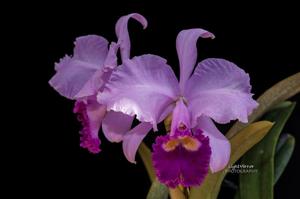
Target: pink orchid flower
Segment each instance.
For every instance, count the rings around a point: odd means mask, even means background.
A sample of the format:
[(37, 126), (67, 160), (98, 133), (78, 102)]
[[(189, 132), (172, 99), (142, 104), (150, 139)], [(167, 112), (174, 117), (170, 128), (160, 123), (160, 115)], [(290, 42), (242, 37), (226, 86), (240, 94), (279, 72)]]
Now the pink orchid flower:
[(106, 112), (106, 106), (97, 102), (96, 96), (99, 91), (102, 91), (111, 74), (117, 68), (117, 52), (120, 47), (122, 62), (130, 58), (130, 40), (127, 25), (129, 19), (132, 18), (141, 23), (145, 29), (147, 26), (147, 21), (141, 14), (133, 13), (120, 18), (116, 24), (116, 34), (118, 38), (118, 43), (111, 42), (110, 47), (107, 40), (101, 36), (93, 35), (82, 36), (76, 39), (73, 56), (66, 55), (60, 62), (55, 64), (56, 73), (49, 82), (52, 87), (63, 96), (76, 101), (75, 103), (74, 112), (78, 114), (78, 120), (82, 122), (83, 127), (81, 131), (80, 145), (93, 153), (100, 153), (100, 141), (98, 133), (102, 123), (103, 132), (109, 140), (109, 136), (112, 132), (121, 134), (128, 131), (131, 128), (133, 117), (117, 112), (112, 111)]
[[(153, 163), (159, 180), (171, 187), (179, 185), (188, 186), (199, 185), (203, 180), (209, 169), (213, 172), (221, 171), (227, 164), (230, 156), (230, 144), (226, 137), (217, 129), (213, 121), (223, 124), (236, 119), (247, 123), (247, 117), (258, 105), (256, 101), (252, 99), (250, 79), (248, 74), (231, 62), (221, 59), (210, 58), (202, 61), (195, 67), (197, 59), (197, 49), (196, 44), (199, 37), (208, 38), (214, 38), (214, 34), (202, 29), (191, 29), (182, 31), (177, 35), (176, 46), (179, 60), (180, 72), (180, 78), (179, 82), (165, 59), (154, 55), (144, 55), (125, 60), (118, 70), (114, 71), (104, 89), (97, 96), (98, 102), (106, 105), (108, 110), (124, 113), (137, 118), (141, 123), (122, 136), (124, 153), (129, 161), (135, 162), (135, 155), (138, 148), (143, 139), (152, 128), (157, 132), (157, 124), (165, 119), (168, 115), (172, 114), (171, 130), (169, 134), (157, 138), (153, 148)], [(115, 133), (110, 137), (114, 140)]]

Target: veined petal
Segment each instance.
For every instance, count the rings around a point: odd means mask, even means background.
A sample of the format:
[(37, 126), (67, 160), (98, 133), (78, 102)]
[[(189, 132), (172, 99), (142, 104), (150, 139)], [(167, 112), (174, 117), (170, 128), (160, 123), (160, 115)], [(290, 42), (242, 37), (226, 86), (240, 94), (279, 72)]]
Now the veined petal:
[(138, 148), (140, 144), (149, 131), (151, 130), (152, 126), (150, 123), (143, 122), (141, 123), (132, 129), (128, 132), (126, 134), (123, 139), (123, 150), (124, 154), (128, 161), (132, 163), (136, 163), (135, 160), (135, 156)]
[(92, 100), (87, 100), (87, 102), (81, 101), (76, 101), (74, 109), (74, 113), (78, 113), (78, 119), (82, 124), (83, 127), (81, 131), (80, 146), (87, 149), (92, 153), (97, 153), (101, 152), (99, 147), (101, 142), (98, 136), (99, 129), (101, 125), (101, 122), (105, 114), (106, 110), (105, 106), (98, 104), (96, 101)]
[(178, 82), (175, 75), (169, 65), (166, 64), (166, 60), (158, 56), (152, 55), (141, 55), (143, 56), (135, 57), (130, 60), (126, 60), (117, 70), (113, 72), (109, 81), (103, 91), (97, 95), (99, 103), (107, 105), (108, 110), (111, 110), (133, 116), (136, 115), (137, 119), (143, 122), (149, 122), (153, 124), (155, 131), (156, 125), (162, 114), (167, 115), (165, 111), (175, 100), (179, 93)]
[(105, 116), (102, 122), (102, 129), (105, 136), (110, 142), (118, 142), (122, 141), (124, 136), (130, 129), (134, 118), (132, 116), (126, 115), (120, 112), (109, 111)]
[(210, 160), (210, 168), (213, 173), (221, 170), (225, 168), (226, 164), (227, 165), (230, 158), (231, 148), (229, 140), (218, 130), (212, 121), (212, 120), (207, 117), (203, 116), (202, 116), (198, 118), (198, 123), (196, 129), (200, 129), (202, 130), (204, 135), (209, 137), (209, 144), (212, 152)]
[(82, 36), (77, 38), (75, 42), (74, 54), (73, 58), (80, 61), (89, 63), (95, 65), (96, 69), (101, 68), (102, 64), (106, 58), (108, 50), (108, 41), (104, 38), (100, 36), (96, 35), (89, 35), (85, 36)]
[[(100, 69), (101, 70), (91, 71), (91, 73), (94, 73), (91, 76), (80, 90), (74, 97), (74, 99), (79, 99), (85, 97), (91, 96), (96, 94), (99, 89), (104, 86), (107, 81), (109, 77), (107, 74), (106, 76), (104, 71)], [(78, 74), (78, 77), (81, 77), (83, 74)], [(84, 73), (84, 71), (82, 72)]]
[(214, 38), (213, 34), (205, 30), (201, 29), (187, 29), (189, 30), (184, 30), (179, 33), (176, 40), (176, 47), (179, 61), (180, 69), (180, 87), (182, 91), (185, 86), (186, 82), (190, 76), (193, 70), (197, 60), (197, 41), (199, 37), (206, 38)]
[[(98, 84), (90, 84), (90, 80), (93, 82), (97, 80), (101, 72), (95, 73), (101, 69), (106, 58), (108, 50), (108, 44), (107, 40), (102, 37), (94, 35), (90, 35), (77, 38), (75, 42), (74, 55), (73, 57), (67, 56), (60, 60), (60, 62), (55, 64), (55, 69), (57, 72), (51, 79), (49, 83), (52, 87), (62, 95), (70, 99), (77, 99), (77, 98), (94, 94)], [(92, 77), (95, 75), (95, 78)]]
[(118, 38), (118, 42), (120, 45), (120, 49), (122, 60), (125, 60), (130, 58), (130, 45), (131, 47), (130, 41), (127, 24), (128, 24), (129, 19), (132, 18), (136, 20), (142, 24), (144, 29), (147, 27), (147, 20), (141, 15), (137, 13), (134, 13), (127, 15), (120, 18), (116, 24), (116, 34)]
[(93, 85), (98, 85), (98, 90), (96, 90), (100, 92), (103, 91), (105, 85), (108, 81), (113, 71), (117, 66), (117, 52), (119, 48), (119, 44), (117, 44), (114, 42), (113, 41), (110, 45), (110, 47), (106, 58), (104, 62), (103, 70), (99, 71), (101, 72), (101, 75), (98, 75), (100, 76), (95, 79), (102, 82)]
[(249, 75), (247, 74), (241, 69), (231, 62), (221, 59), (212, 59), (207, 59), (199, 63), (194, 73), (188, 81), (187, 84), (184, 95), (188, 102), (188, 107), (192, 115), (192, 125), (195, 125), (198, 117), (202, 115), (210, 117), (219, 123), (227, 123), (231, 120), (238, 119), (243, 122), (248, 122), (248, 115), (259, 105), (256, 101), (252, 99), (252, 95), (250, 92), (251, 88)]
[(102, 68), (94, 72), (94, 73), (91, 77), (85, 84), (75, 97), (76, 99), (83, 98), (83, 97), (95, 95), (98, 91), (102, 91), (106, 82), (109, 80), (111, 74), (113, 69), (117, 66), (117, 53), (119, 46), (119, 45), (113, 42), (110, 45), (109, 49)]

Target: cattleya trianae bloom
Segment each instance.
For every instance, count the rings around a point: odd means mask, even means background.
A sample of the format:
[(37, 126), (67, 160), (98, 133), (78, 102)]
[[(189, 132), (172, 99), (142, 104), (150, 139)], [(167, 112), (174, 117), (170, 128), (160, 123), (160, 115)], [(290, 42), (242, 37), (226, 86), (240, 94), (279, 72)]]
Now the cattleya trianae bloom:
[(91, 153), (96, 153), (100, 152), (100, 140), (98, 136), (98, 132), (102, 123), (102, 130), (109, 140), (110, 131), (120, 133), (127, 132), (131, 127), (133, 117), (112, 111), (107, 112), (105, 105), (99, 104), (96, 100), (97, 93), (102, 90), (105, 84), (108, 80), (113, 70), (116, 70), (117, 64), (117, 52), (119, 47), (122, 61), (130, 58), (130, 40), (127, 25), (129, 19), (133, 18), (142, 24), (145, 30), (147, 26), (147, 21), (141, 14), (133, 13), (120, 18), (116, 24), (116, 32), (118, 39), (118, 43), (112, 42), (108, 49), (108, 41), (103, 37), (95, 35), (89, 35), (80, 37), (76, 39), (75, 44), (74, 53), (72, 57), (66, 56), (59, 61), (55, 66), (56, 73), (49, 82), (51, 86), (63, 96), (72, 99), (76, 100), (74, 110), (78, 115), (78, 119), (82, 124), (80, 143), (81, 147), (88, 149)]
[[(98, 96), (98, 101), (107, 105), (108, 110), (119, 111), (134, 116), (143, 123), (153, 125), (153, 129), (157, 131), (157, 124), (163, 120), (172, 112), (171, 130), (169, 134), (157, 138), (153, 148), (153, 162), (158, 179), (170, 187), (174, 187), (178, 185), (191, 186), (200, 184), (208, 172), (208, 167), (214, 172), (220, 171), (227, 165), (230, 155), (230, 143), (223, 134), (219, 132), (212, 120), (221, 123), (227, 123), (234, 119), (238, 119), (243, 122), (247, 122), (247, 117), (258, 104), (252, 98), (249, 75), (232, 63), (223, 59), (206, 59), (200, 62), (194, 69), (197, 59), (197, 53), (196, 42), (199, 37), (214, 38), (213, 34), (202, 29), (182, 30), (177, 37), (176, 44), (180, 68), (180, 79), (179, 83), (171, 68), (162, 57), (151, 55), (143, 55), (124, 62), (111, 76), (103, 91)], [(124, 149), (128, 159), (133, 162), (137, 148), (148, 132), (144, 129), (132, 136), (131, 145)]]
[[(252, 96), (249, 76), (241, 69), (231, 62), (221, 59), (205, 59), (196, 65), (197, 57), (197, 51), (196, 44), (199, 37), (208, 38), (214, 38), (214, 34), (202, 29), (194, 29), (184, 30), (179, 33), (176, 42), (180, 71), (180, 79), (178, 80), (166, 60), (156, 55), (147, 54), (130, 58), (130, 42), (127, 27), (128, 18), (135, 18), (146, 28), (147, 20), (138, 14), (131, 14), (120, 18), (116, 25), (117, 43), (112, 42), (108, 50), (108, 42), (102, 37), (89, 35), (76, 40), (73, 58), (66, 56), (55, 67), (57, 73), (49, 82), (63, 96), (76, 100), (74, 111), (79, 114), (79, 119), (83, 125), (81, 141), (81, 146), (94, 153), (99, 152), (100, 141), (98, 137), (98, 132), (101, 125), (105, 137), (112, 142), (123, 142), (123, 150), (126, 157), (130, 162), (135, 162), (135, 154), (141, 142), (151, 129), (157, 131), (157, 124), (165, 120), (170, 115), (172, 119), (171, 129), (166, 135), (157, 137), (153, 147), (152, 159), (158, 179), (170, 187), (181, 185), (187, 187), (201, 184), (209, 169), (213, 172), (221, 171), (227, 164), (230, 156), (230, 143), (216, 127), (213, 121), (224, 124), (236, 119), (247, 123), (247, 117), (257, 105)], [(122, 65), (117, 66), (117, 52), (120, 48)], [(132, 122), (135, 116), (141, 123), (131, 129)]]

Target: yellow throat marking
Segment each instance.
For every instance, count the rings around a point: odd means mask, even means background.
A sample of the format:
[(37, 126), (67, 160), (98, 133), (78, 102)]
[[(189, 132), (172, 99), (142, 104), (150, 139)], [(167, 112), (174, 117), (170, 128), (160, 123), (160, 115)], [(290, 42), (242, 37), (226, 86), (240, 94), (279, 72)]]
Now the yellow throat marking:
[(186, 136), (179, 136), (176, 138), (170, 140), (163, 144), (163, 149), (168, 152), (175, 150), (177, 146), (182, 145), (186, 150), (193, 151), (197, 151), (201, 145), (201, 144), (197, 139), (190, 136), (184, 135)]

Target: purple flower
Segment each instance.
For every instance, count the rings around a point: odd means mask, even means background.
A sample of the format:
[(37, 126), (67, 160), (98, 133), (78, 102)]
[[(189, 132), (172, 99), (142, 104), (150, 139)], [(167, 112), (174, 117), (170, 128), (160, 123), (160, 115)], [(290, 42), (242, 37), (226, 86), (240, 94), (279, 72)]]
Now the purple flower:
[(133, 117), (112, 111), (106, 112), (106, 106), (98, 103), (96, 99), (97, 93), (102, 90), (111, 75), (112, 71), (116, 70), (117, 62), (117, 51), (120, 50), (122, 61), (129, 59), (130, 55), (130, 43), (129, 34), (127, 28), (128, 19), (133, 18), (142, 24), (145, 29), (147, 26), (147, 21), (141, 14), (134, 13), (121, 17), (116, 24), (116, 32), (118, 39), (118, 43), (111, 42), (110, 47), (107, 40), (101, 36), (93, 35), (82, 36), (76, 39), (73, 56), (66, 55), (60, 62), (55, 64), (56, 73), (49, 82), (52, 87), (63, 96), (76, 101), (74, 109), (74, 113), (78, 114), (79, 121), (81, 122), (83, 127), (81, 131), (80, 146), (87, 149), (94, 154), (100, 152), (99, 146), (100, 142), (98, 135), (98, 131), (102, 124), (103, 131), (107, 138), (112, 141), (119, 141), (124, 133), (128, 131), (131, 127)]
[[(180, 81), (178, 81), (170, 66), (166, 64), (166, 60), (158, 56), (152, 55), (146, 55), (138, 56), (126, 61), (113, 72), (109, 81), (102, 92), (97, 97), (98, 101), (107, 105), (108, 110), (118, 111), (135, 117), (142, 122), (137, 126), (138, 130), (133, 129), (123, 137), (123, 150), (128, 160), (134, 162), (137, 148), (150, 129), (148, 125), (152, 125), (154, 130), (157, 130), (157, 124), (165, 119), (172, 112), (172, 122), (170, 135), (158, 138), (154, 147), (153, 159), (159, 179), (172, 187), (180, 183), (187, 186), (199, 184), (207, 172), (207, 161), (212, 172), (220, 171), (227, 165), (230, 155), (230, 143), (214, 124), (212, 119), (219, 123), (226, 123), (236, 119), (247, 123), (247, 117), (258, 104), (252, 98), (249, 75), (234, 64), (223, 59), (212, 58), (201, 61), (194, 70), (197, 59), (197, 52), (196, 43), (199, 37), (208, 38), (214, 38), (213, 34), (202, 29), (182, 30), (177, 37), (176, 44), (180, 67)], [(192, 143), (192, 148), (187, 147), (185, 141)], [(166, 158), (170, 158), (170, 163), (166, 162)], [(195, 161), (195, 165), (189, 164)]]

